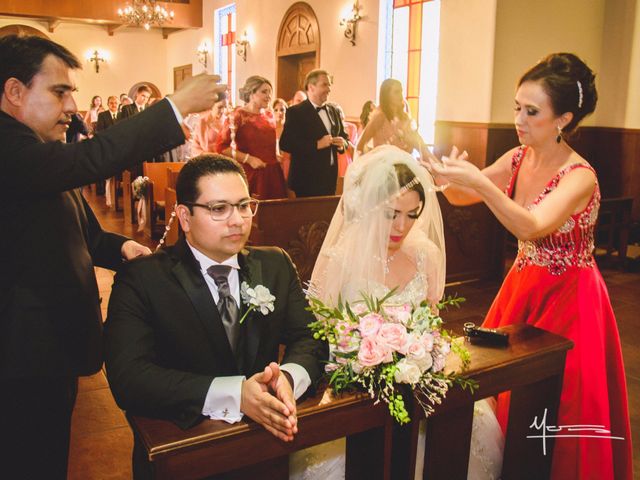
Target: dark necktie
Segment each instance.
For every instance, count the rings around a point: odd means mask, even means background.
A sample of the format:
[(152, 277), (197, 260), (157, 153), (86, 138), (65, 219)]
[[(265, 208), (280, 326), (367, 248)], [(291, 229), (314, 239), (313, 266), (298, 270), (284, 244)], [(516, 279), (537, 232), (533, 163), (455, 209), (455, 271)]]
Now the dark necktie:
[(218, 289), (219, 299), (217, 306), (224, 327), (232, 350), (235, 353), (237, 346), (240, 328), (239, 321), (239, 310), (235, 300), (231, 293), (228, 281), (228, 277), (232, 267), (227, 265), (213, 265), (207, 269), (207, 272), (214, 280)]

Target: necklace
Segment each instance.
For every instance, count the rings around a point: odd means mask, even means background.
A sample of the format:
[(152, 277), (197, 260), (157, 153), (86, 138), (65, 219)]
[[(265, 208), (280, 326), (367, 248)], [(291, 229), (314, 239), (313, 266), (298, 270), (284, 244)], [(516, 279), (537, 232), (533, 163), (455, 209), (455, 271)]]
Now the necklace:
[(391, 263), (394, 259), (397, 252), (393, 253), (395, 254), (389, 255), (388, 255), (385, 261), (384, 268), (385, 275), (388, 275), (390, 272), (390, 268), (389, 268)]

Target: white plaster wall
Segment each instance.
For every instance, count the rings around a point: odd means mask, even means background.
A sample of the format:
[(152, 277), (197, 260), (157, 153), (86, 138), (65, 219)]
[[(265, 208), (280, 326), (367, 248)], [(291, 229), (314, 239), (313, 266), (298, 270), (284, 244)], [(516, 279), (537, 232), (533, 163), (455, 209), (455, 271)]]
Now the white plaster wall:
[[(498, 123), (511, 123), (513, 119), (513, 101), (515, 85), (520, 76), (540, 59), (550, 53), (557, 52), (573, 52), (581, 58), (596, 72), (600, 71), (602, 51), (602, 39), (604, 24), (605, 0), (547, 0), (541, 1), (519, 0), (497, 0), (497, 7), (491, 120)], [(592, 125), (596, 122), (594, 115), (583, 124)]]
[(635, 10), (634, 26), (631, 41), (632, 49), (630, 57), (630, 67), (628, 95), (626, 106), (626, 114), (624, 127), (629, 128), (640, 129), (640, 3), (636, 3)]
[[(63, 45), (83, 61), (83, 70), (78, 71), (76, 78), (78, 90), (75, 96), (79, 110), (86, 110), (89, 106), (91, 98), (95, 95), (100, 95), (105, 103), (108, 96), (128, 92), (131, 86), (140, 81), (148, 81), (156, 85), (164, 95), (168, 91), (169, 85), (166, 74), (166, 45), (167, 40), (163, 40), (160, 30), (154, 29), (148, 32), (138, 29), (123, 29), (116, 31), (113, 36), (109, 36), (105, 27), (85, 24), (61, 23), (53, 33), (48, 32), (42, 23), (25, 19), (4, 17), (0, 19), (0, 27), (17, 23), (27, 25), (41, 30), (53, 40)], [(84, 60), (86, 51), (92, 51), (96, 49), (107, 51), (109, 55), (109, 61), (100, 64), (100, 72), (96, 74), (93, 64)]]
[(436, 116), (437, 120), (468, 122), (489, 122), (491, 118), (491, 98), (493, 77), (495, 20), (496, 16), (496, 0), (442, 0), (441, 7), (440, 49), (439, 63), (438, 92)]
[[(339, 26), (341, 11), (353, 2), (349, 0), (308, 0), (319, 22), (321, 44), (320, 66), (333, 74), (334, 84), (330, 99), (341, 104), (347, 116), (358, 116), (363, 101), (376, 96), (377, 43), (378, 21), (378, 0), (361, 0), (361, 13), (365, 17), (358, 25), (356, 46), (352, 46), (343, 35), (343, 28)], [(237, 57), (237, 83), (240, 87), (248, 76), (257, 74), (267, 77), (275, 84), (277, 63), (275, 51), (279, 26), (286, 12), (294, 2), (290, 0), (238, 0), (236, 4), (237, 20), (237, 36), (246, 30), (250, 39), (246, 63)], [(167, 42), (168, 82), (172, 83), (172, 68), (192, 62), (194, 73), (202, 72), (202, 67), (197, 61), (195, 50), (205, 38), (213, 46), (214, 10), (228, 5), (230, 1), (218, 0), (205, 0), (203, 7), (203, 28), (171, 34)], [(210, 64), (208, 72), (214, 72)]]

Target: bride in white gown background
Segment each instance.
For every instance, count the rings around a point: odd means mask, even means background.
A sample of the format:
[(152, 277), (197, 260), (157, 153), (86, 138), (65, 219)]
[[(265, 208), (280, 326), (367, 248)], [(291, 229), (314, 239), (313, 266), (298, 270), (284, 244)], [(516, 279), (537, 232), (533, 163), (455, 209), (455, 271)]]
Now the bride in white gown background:
[[(345, 179), (344, 192), (330, 225), (311, 278), (311, 292), (326, 304), (337, 304), (338, 297), (351, 303), (360, 299), (362, 291), (380, 298), (391, 290), (396, 289), (389, 302), (418, 304), (426, 298), (434, 305), (443, 297), (445, 276), (445, 252), (442, 218), (432, 179), (427, 171), (409, 154), (394, 146), (384, 145), (374, 149), (349, 166)], [(480, 480), (499, 478), (502, 464), (503, 436), (489, 402), (485, 400), (476, 403), (471, 444), (468, 479)], [(344, 478), (345, 464), (345, 440), (341, 439), (298, 452), (290, 456), (290, 480), (331, 480)], [(415, 478), (422, 478), (425, 430), (421, 424)]]

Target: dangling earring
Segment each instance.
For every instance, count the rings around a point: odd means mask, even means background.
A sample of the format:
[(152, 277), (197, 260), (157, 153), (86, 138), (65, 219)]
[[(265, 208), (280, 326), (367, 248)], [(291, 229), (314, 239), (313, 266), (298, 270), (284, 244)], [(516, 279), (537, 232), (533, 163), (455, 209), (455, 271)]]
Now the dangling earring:
[(556, 137), (556, 141), (559, 145), (561, 143), (562, 139), (562, 129), (558, 124), (557, 129), (558, 133)]

